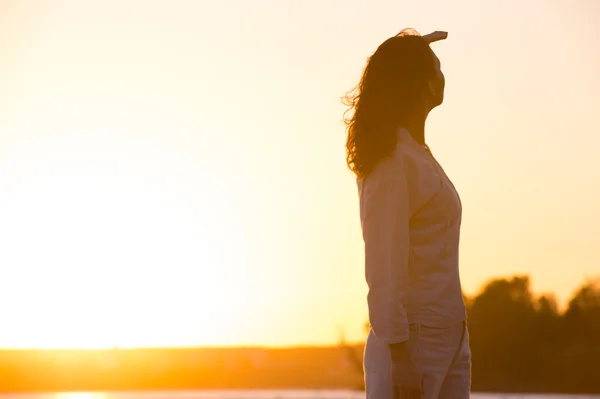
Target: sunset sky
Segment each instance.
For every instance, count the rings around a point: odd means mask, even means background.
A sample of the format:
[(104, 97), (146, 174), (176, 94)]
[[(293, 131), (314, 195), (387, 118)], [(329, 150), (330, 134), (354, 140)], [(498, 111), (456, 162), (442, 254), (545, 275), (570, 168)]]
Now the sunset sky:
[(358, 201), (354, 177), (345, 165), (342, 95), (356, 84), (366, 59), (382, 41), (409, 26), (422, 32), (448, 30), (448, 40), (433, 45), (447, 79), (445, 104), (430, 115), (426, 139), (461, 194), (464, 210), (461, 250), (461, 272), (465, 292), (475, 294), (491, 277), (531, 274), (535, 293), (554, 292), (562, 303), (586, 278), (600, 275), (600, 73), (600, 2), (595, 0), (419, 1), (156, 0), (0, 0), (0, 347), (68, 347), (335, 344), (342, 329), (349, 341), (361, 340), (367, 315)]

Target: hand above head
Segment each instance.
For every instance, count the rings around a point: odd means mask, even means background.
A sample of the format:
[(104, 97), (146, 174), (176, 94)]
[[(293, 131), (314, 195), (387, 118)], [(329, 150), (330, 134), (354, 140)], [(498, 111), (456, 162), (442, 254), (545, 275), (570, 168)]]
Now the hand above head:
[(422, 36), (425, 41), (429, 44), (433, 43), (434, 42), (446, 39), (448, 35), (448, 33), (444, 31), (435, 31), (433, 32)]

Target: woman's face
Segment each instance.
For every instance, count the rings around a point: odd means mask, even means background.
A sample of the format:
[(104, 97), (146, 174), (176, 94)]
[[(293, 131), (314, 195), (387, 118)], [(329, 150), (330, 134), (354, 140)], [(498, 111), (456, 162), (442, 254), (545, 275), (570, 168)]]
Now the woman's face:
[(438, 57), (432, 51), (435, 65), (434, 64), (435, 75), (433, 79), (429, 83), (429, 91), (430, 97), (428, 102), (428, 106), (429, 110), (430, 110), (442, 104), (444, 98), (445, 78), (443, 73), (441, 69), (441, 63)]

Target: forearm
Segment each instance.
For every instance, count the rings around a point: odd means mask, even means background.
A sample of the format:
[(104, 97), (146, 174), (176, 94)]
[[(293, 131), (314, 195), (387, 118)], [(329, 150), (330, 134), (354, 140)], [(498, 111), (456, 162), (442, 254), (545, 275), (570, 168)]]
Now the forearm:
[(387, 179), (383, 181), (371, 181), (371, 185), (363, 204), (363, 231), (365, 242), (365, 275), (369, 290), (367, 296), (370, 322), (375, 335), (383, 342), (387, 344), (407, 341), (409, 336), (408, 319), (406, 310), (407, 294), (409, 239), (409, 221), (408, 202), (405, 197), (407, 191), (406, 182), (397, 176), (393, 179)]

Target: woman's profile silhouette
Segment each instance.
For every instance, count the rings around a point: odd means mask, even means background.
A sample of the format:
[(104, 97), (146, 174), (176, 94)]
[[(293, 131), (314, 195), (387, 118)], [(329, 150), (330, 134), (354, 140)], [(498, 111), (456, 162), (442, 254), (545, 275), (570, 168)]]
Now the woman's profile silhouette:
[(365, 274), (368, 287), (367, 299), (371, 328), (365, 348), (364, 365), (367, 399), (418, 398), (467, 398), (470, 394), (471, 365), (465, 307), (459, 275), (458, 254), (462, 207), (458, 193), (427, 145), (424, 132), (428, 113), (443, 102), (445, 81), (440, 62), (429, 46), (433, 42), (446, 39), (447, 33), (438, 31), (424, 36), (409, 28), (383, 42), (369, 59), (358, 85), (344, 98), (352, 114), (345, 119), (347, 130), (347, 165), (356, 174), (360, 201), (360, 217), (365, 247)]

